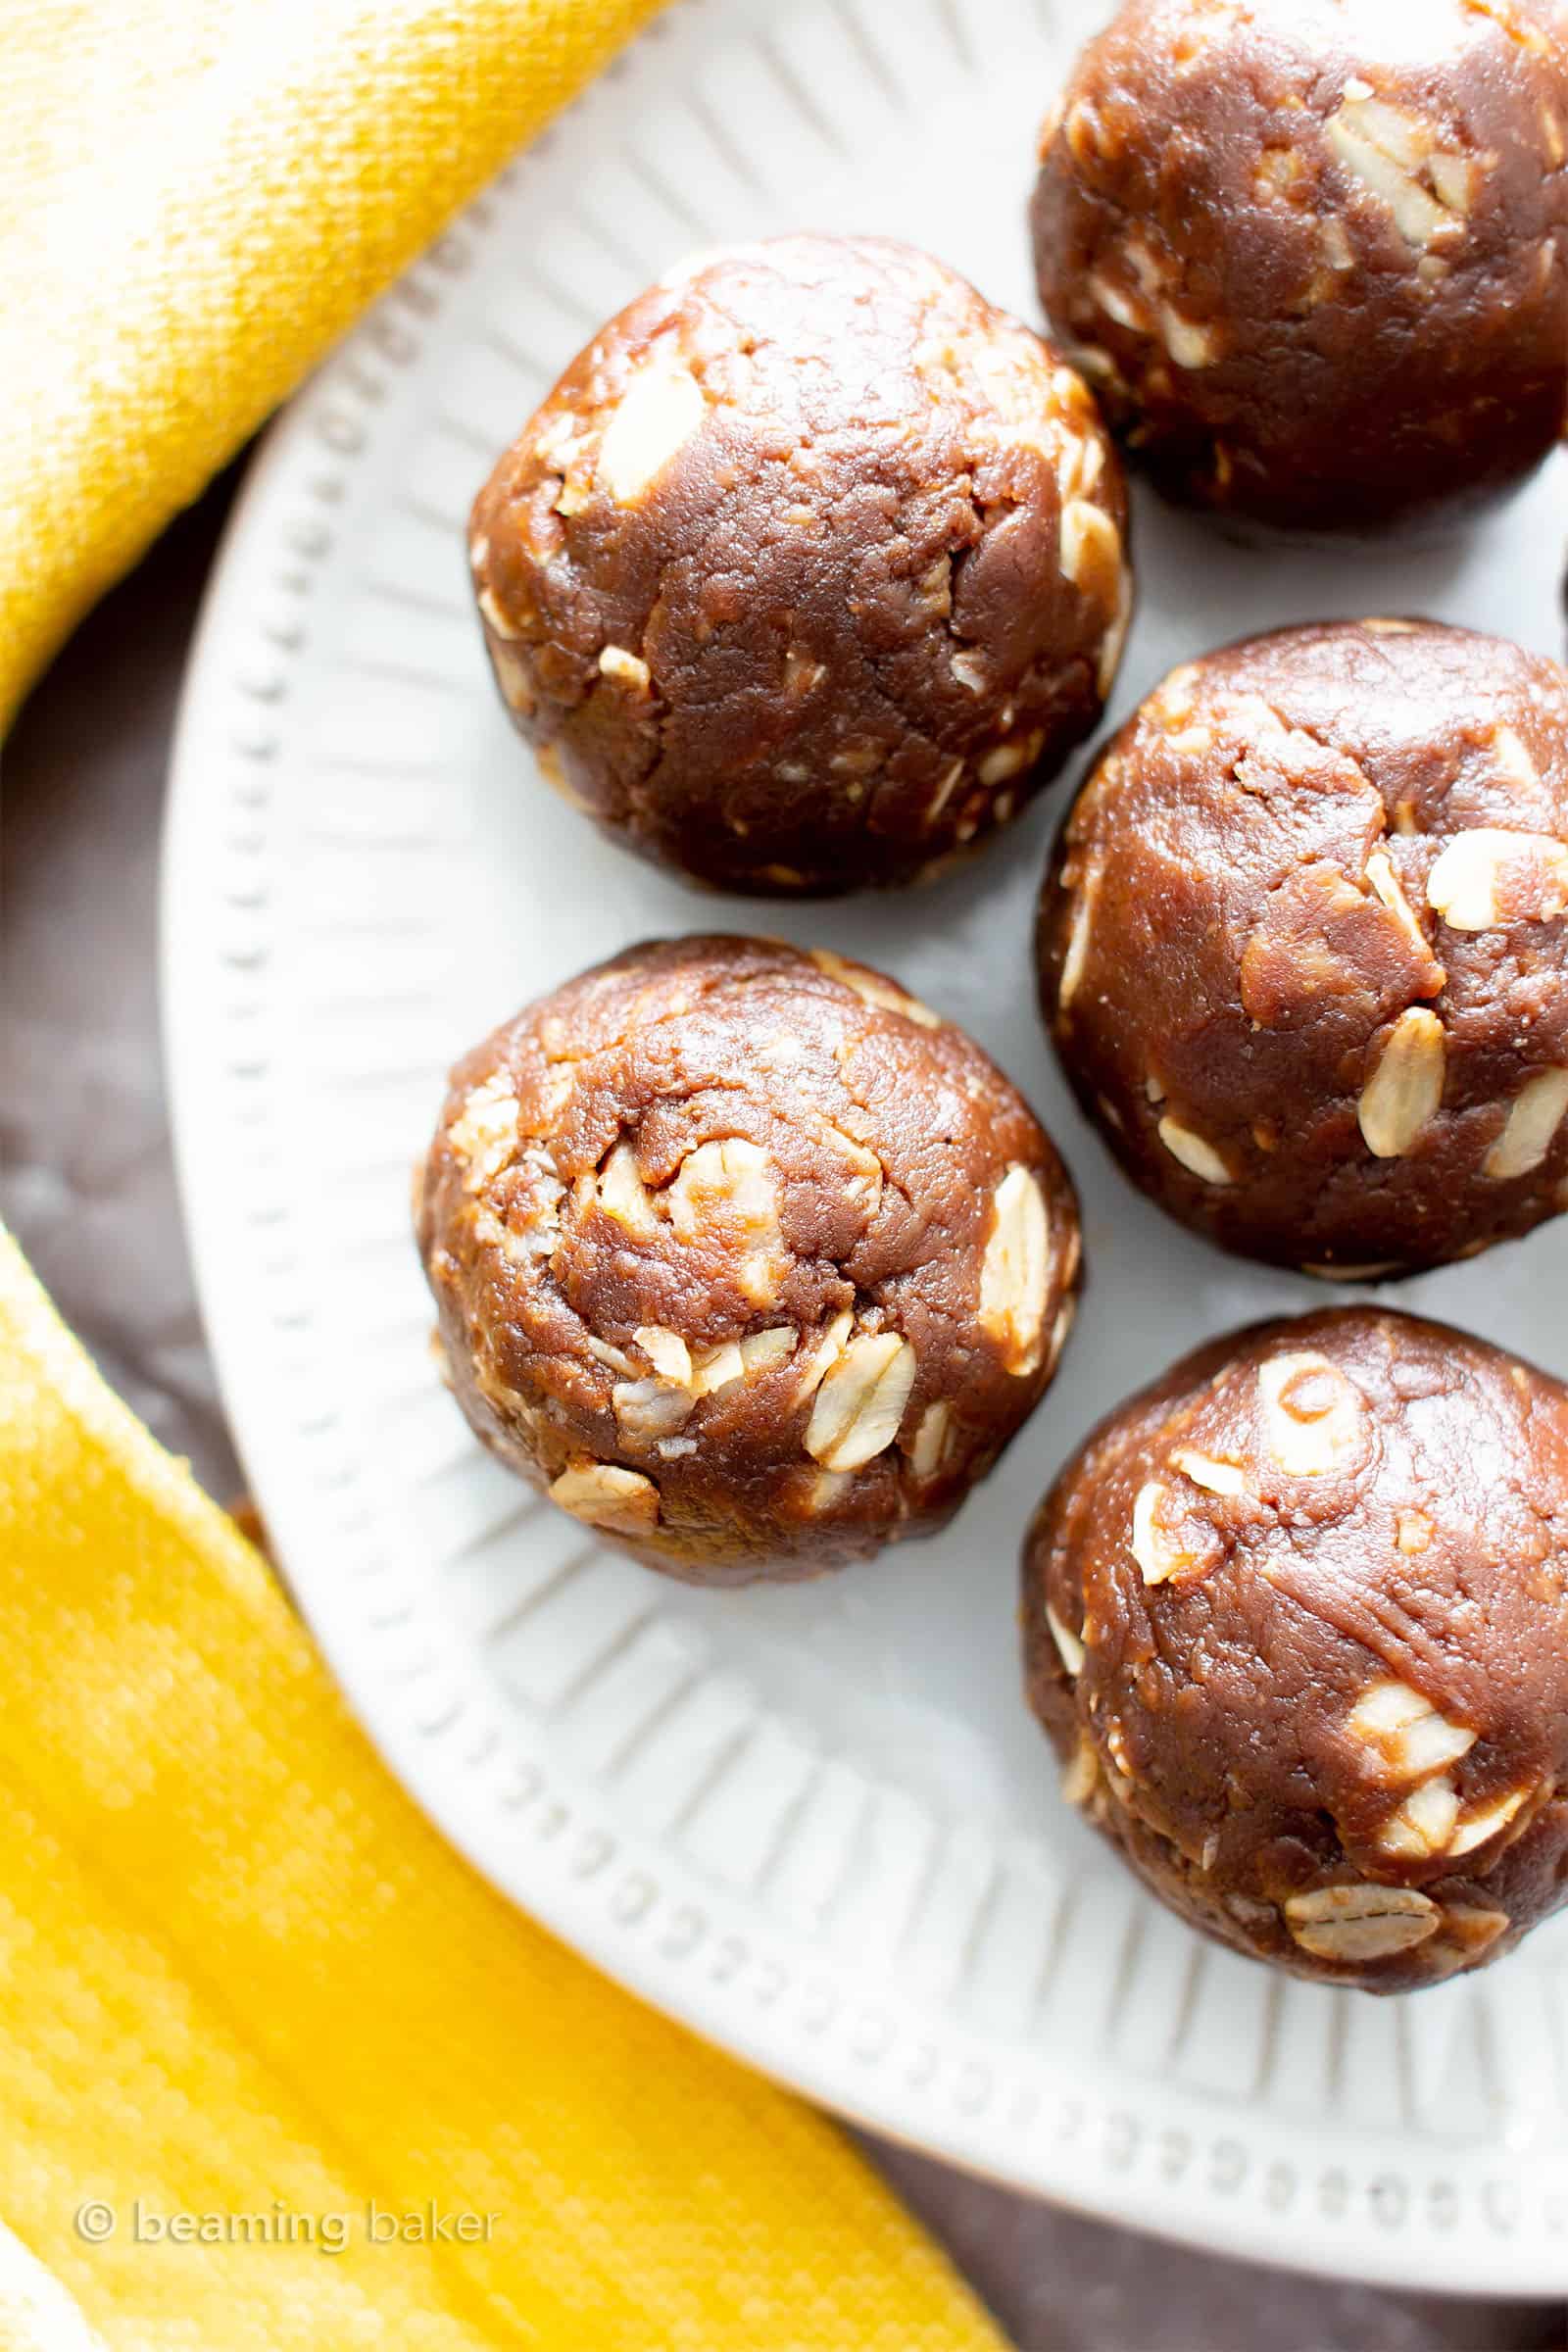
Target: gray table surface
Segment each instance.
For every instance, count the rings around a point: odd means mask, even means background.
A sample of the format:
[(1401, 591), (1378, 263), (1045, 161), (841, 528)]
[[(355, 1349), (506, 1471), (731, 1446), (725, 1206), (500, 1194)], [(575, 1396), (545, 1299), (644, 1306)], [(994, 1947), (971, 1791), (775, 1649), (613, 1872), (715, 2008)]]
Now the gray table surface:
[[(0, 959), (0, 1211), (113, 1385), (220, 1499), (236, 1498), (243, 1485), (205, 1348), (173, 1189), (158, 1040), (155, 937), (160, 823), (174, 705), (198, 603), (233, 484), (225, 480), (190, 513), (82, 628), (25, 709), (5, 751), (4, 923)], [(929, 2159), (867, 2141), (868, 2151), (974, 2282), (1021, 2352), (1540, 2352), (1568, 2346), (1568, 2305), (1494, 2304), (1340, 2286), (1183, 2251), (975, 2181)]]

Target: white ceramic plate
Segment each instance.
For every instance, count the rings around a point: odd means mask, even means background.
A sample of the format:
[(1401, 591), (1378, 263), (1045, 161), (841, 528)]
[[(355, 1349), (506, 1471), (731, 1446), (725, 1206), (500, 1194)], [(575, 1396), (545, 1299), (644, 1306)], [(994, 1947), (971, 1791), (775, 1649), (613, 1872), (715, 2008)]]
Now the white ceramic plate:
[[(1102, 2214), (1211, 2246), (1395, 2282), (1544, 2294), (1568, 2281), (1568, 1917), (1490, 1973), (1399, 2002), (1290, 1984), (1202, 1943), (1148, 1901), (1056, 1798), (1054, 1768), (1021, 1702), (1014, 1624), (1017, 1544), (1029, 1506), (1090, 1421), (1198, 1339), (1250, 1316), (1322, 1303), (1316, 1286), (1235, 1264), (1184, 1236), (1127, 1189), (1070, 1104), (1037, 1022), (1026, 951), (1035, 884), (1065, 787), (966, 872), (919, 894), (815, 908), (701, 898), (606, 846), (535, 779), (492, 691), (468, 604), (462, 523), (475, 486), (567, 358), (637, 288), (691, 247), (802, 225), (897, 233), (928, 246), (1033, 317), (1023, 220), (1035, 122), (1099, 7), (1072, 0), (682, 0), (402, 283), (295, 404), (255, 466), (209, 601), (182, 715), (167, 849), (165, 1002), (180, 1157), (204, 1302), (237, 1434), (289, 1575), (330, 1661), (396, 1772), (465, 1851), (529, 1910), (650, 1999), (825, 2102), (927, 2148)], [(1060, 1379), (1007, 1460), (947, 1535), (812, 1587), (705, 1595), (608, 1555), (480, 1454), (426, 1355), (430, 1309), (408, 1231), (408, 1185), (454, 1055), (532, 995), (640, 936), (720, 926), (781, 929), (883, 963), (976, 1033), (1041, 1106), (1083, 1190), (1093, 1288)], [(1256, 626), (1329, 614), (1423, 610), (1561, 650), (1557, 573), (1568, 532), (1561, 459), (1520, 502), (1466, 542), (1420, 556), (1250, 555), (1142, 502), (1142, 609), (1116, 703), (1118, 719), (1172, 662)], [(1402, 1294), (1568, 1374), (1568, 1224)]]

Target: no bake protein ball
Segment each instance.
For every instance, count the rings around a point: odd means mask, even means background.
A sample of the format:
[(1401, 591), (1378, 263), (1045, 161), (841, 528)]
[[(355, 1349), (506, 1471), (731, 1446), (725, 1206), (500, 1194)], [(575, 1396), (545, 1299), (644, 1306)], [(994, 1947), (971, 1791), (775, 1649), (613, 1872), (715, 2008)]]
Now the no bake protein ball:
[(1174, 498), (1270, 525), (1371, 528), (1433, 508), (1483, 501), (1529, 474), (1564, 430), (1568, 386), (1568, 12), (1554, 0), (1133, 0), (1087, 49), (1043, 133), (1032, 228), (1044, 306), (1136, 456)]
[(1568, 1390), (1485, 1344), (1425, 1321), (1356, 1308), (1258, 1326), (1204, 1348), (1103, 1422), (1041, 1504), (1024, 1548), (1024, 1626), (1028, 1696), (1065, 1766), (1065, 1788), (1155, 1894), (1192, 1925), (1238, 1950), (1301, 1975), (1385, 1992), (1418, 1986), (1496, 1958), (1568, 1895)]
[(1295, 629), (1244, 643), (1174, 671), (1114, 740), (1072, 809), (1042, 900), (1038, 948), (1043, 1009), (1078, 1097), (1132, 1179), (1178, 1219), (1231, 1250), (1333, 1279), (1372, 1279), (1430, 1267), (1524, 1232), (1568, 1205), (1568, 671), (1496, 639), (1424, 623), (1376, 620)]
[(912, 880), (1014, 814), (1097, 722), (1116, 668), (1132, 603), (1121, 470), (1084, 384), (1052, 349), (933, 259), (894, 242), (801, 235), (709, 254), (640, 295), (574, 361), (481, 491), (471, 517), (471, 574), (501, 695), (549, 778), (616, 840), (707, 883), (753, 894), (831, 893)]
[(459, 1063), (424, 1172), (416, 1222), (451, 1385), (479, 1437), (561, 1507), (667, 1573), (701, 1584), (800, 1578), (943, 1525), (1037, 1403), (1052, 1378), (1074, 1309), (1080, 1255), (1076, 1200), (1055, 1152), (1022, 1099), (979, 1048), (890, 981), (834, 954), (710, 936), (637, 947), (534, 1004)]

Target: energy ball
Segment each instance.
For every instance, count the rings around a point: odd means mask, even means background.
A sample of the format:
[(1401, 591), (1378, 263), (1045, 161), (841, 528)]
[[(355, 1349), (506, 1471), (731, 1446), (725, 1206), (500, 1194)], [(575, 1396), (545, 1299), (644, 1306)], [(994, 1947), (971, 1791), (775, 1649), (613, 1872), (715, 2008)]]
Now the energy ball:
[(574, 361), (478, 495), (469, 551), (487, 645), (503, 698), (549, 778), (618, 842), (708, 884), (755, 894), (833, 893), (914, 880), (1014, 814), (1095, 726), (1114, 676), (1131, 608), (1121, 469), (1086, 387), (1054, 351), (932, 258), (895, 242), (801, 235), (710, 254), (641, 294)]
[(1385, 1992), (1415, 1987), (1494, 1959), (1568, 1896), (1568, 1389), (1465, 1334), (1405, 1316), (1355, 1308), (1259, 1325), (1201, 1348), (1106, 1419), (1062, 1473), (1036, 1515), (1024, 1548), (1023, 1618), (1028, 1697), (1066, 1768), (1065, 1789), (1155, 1894), (1190, 1924), (1238, 1950), (1301, 1975)]
[(1232, 1250), (1339, 1281), (1410, 1274), (1524, 1233), (1568, 1204), (1568, 671), (1501, 641), (1428, 623), (1372, 620), (1299, 628), (1244, 643), (1174, 671), (1112, 742), (1072, 810), (1042, 899), (1037, 949), (1043, 1008), (1078, 1098), (1132, 1180), (1181, 1221)]
[(416, 1219), (451, 1386), (475, 1431), (500, 1457), (576, 1518), (670, 1575), (705, 1585), (798, 1579), (943, 1526), (1050, 1386), (1073, 1312), (1081, 1258), (1075, 1195), (1054, 1151), (1021, 1097), (974, 1043), (885, 977), (834, 955), (732, 937), (696, 937), (634, 948), (531, 1005), (459, 1063), (427, 1161)]
[(1063, 100), (1045, 125), (1032, 220), (1041, 299), (1130, 448), (1175, 499), (1271, 526), (1369, 529), (1433, 509), (1482, 503), (1529, 474), (1563, 433), (1568, 394), (1568, 13), (1556, 0), (1133, 0), (1083, 53)]

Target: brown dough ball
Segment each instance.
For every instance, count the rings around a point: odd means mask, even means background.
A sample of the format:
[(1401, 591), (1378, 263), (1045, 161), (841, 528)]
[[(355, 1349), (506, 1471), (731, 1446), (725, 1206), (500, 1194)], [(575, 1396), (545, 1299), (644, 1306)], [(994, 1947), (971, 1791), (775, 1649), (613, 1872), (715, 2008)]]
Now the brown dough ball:
[(1056, 1153), (1022, 1099), (974, 1043), (883, 977), (832, 955), (739, 938), (698, 937), (634, 948), (533, 1004), (459, 1063), (426, 1165), (416, 1223), (452, 1386), (474, 1430), (497, 1454), (570, 1512), (667, 1573), (703, 1584), (796, 1579), (943, 1526), (1046, 1392), (1071, 1320), (1081, 1258), (1076, 1200)]
[(1256, 1326), (1202, 1348), (1102, 1422), (1037, 1511), (1024, 1550), (1024, 1620), (1027, 1694), (1066, 1768), (1065, 1788), (1159, 1898), (1211, 1937), (1298, 1974), (1386, 1992), (1420, 1985), (1494, 1959), (1568, 1895), (1568, 1388), (1478, 1341), (1427, 1321), (1356, 1308)]
[(1042, 902), (1038, 946), (1042, 1005), (1078, 1097), (1132, 1179), (1176, 1217), (1231, 1250), (1341, 1281), (1411, 1273), (1524, 1233), (1568, 1203), (1568, 672), (1502, 641), (1426, 623), (1371, 621), (1300, 628), (1244, 643), (1174, 671), (1113, 742), (1072, 809)]
[(711, 885), (753, 893), (834, 892), (911, 881), (1019, 809), (1097, 722), (1117, 664), (1130, 610), (1124, 482), (1089, 393), (1057, 354), (931, 258), (894, 242), (798, 236), (708, 255), (638, 297), (575, 360), (482, 490), (472, 514), (471, 565), (488, 647), (503, 697), (549, 777), (616, 840)]
[(1568, 14), (1555, 0), (1133, 0), (1083, 53), (1067, 92), (1044, 129), (1032, 222), (1041, 300), (1128, 443), (1170, 496), (1268, 525), (1365, 529), (1447, 504), (1475, 504), (1527, 476), (1562, 434), (1568, 404)]

